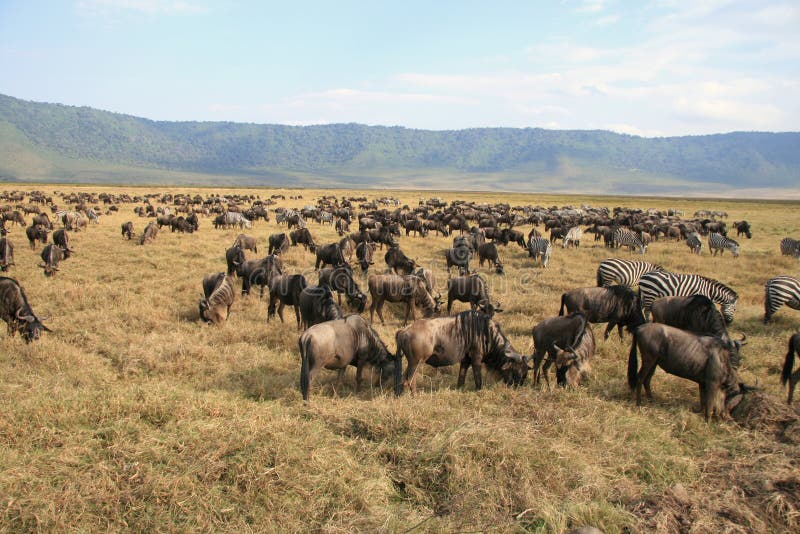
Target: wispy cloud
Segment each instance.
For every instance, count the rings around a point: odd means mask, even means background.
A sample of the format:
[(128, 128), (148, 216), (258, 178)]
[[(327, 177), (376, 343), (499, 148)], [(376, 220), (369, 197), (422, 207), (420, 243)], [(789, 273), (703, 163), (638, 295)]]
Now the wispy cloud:
[(79, 0), (76, 5), (81, 12), (92, 15), (108, 15), (122, 12), (152, 15), (173, 15), (205, 13), (209, 11), (208, 6), (197, 2), (182, 0)]

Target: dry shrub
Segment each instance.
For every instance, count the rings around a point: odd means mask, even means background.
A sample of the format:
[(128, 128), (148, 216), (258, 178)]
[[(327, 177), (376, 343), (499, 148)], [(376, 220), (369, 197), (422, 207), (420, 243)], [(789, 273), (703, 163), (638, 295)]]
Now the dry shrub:
[(783, 402), (778, 401), (775, 397), (760, 391), (745, 393), (743, 400), (732, 412), (732, 417), (740, 424), (746, 428), (772, 435), (784, 442), (796, 445), (800, 444), (800, 417), (797, 410)]

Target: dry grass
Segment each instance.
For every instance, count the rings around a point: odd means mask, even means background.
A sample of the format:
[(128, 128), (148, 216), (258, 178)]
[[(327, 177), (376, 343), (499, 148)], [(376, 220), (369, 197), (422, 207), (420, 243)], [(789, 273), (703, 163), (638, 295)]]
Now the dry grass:
[[(797, 411), (781, 405), (786, 397), (777, 380), (788, 336), (798, 329), (799, 313), (784, 307), (769, 327), (762, 326), (764, 281), (778, 274), (797, 274), (798, 262), (778, 255), (778, 239), (798, 233), (797, 203), (594, 198), (490, 194), (440, 194), (444, 197), (549, 205), (580, 204), (696, 209), (722, 209), (753, 224), (754, 239), (744, 240), (741, 259), (691, 256), (683, 243), (654, 243), (646, 257), (676, 271), (702, 273), (731, 285), (741, 295), (732, 334), (746, 333), (750, 342), (744, 351), (742, 377), (750, 384), (758, 377), (764, 390), (736, 413), (742, 424), (703, 421), (693, 410), (698, 403), (697, 386), (658, 371), (652, 385), (657, 400), (638, 409), (631, 401), (623, 378), (630, 338), (599, 341), (591, 384), (575, 391), (533, 389), (529, 384), (515, 391), (491, 382), (482, 392), (454, 390), (456, 369), (421, 369), (419, 396), (397, 398), (375, 389), (354, 395), (352, 370), (340, 388), (333, 372), (320, 375), (308, 407), (299, 400), (297, 334), (290, 309), (286, 326), (266, 321), (266, 300), (238, 297), (228, 323), (216, 329), (197, 322), (197, 301), (203, 274), (224, 269), (224, 253), (238, 231), (215, 231), (205, 219), (198, 234), (180, 235), (162, 231), (154, 243), (143, 247), (120, 238), (120, 223), (132, 219), (138, 232), (145, 226), (129, 207), (71, 238), (77, 255), (64, 263), (56, 279), (45, 279), (20, 229), (11, 230), (18, 265), (9, 273), (22, 283), (37, 314), (54, 314), (47, 324), (56, 331), (29, 347), (18, 338), (0, 337), (0, 530), (273, 531), (520, 531), (557, 532), (589, 523), (607, 531), (695, 531), (768, 532), (800, 529), (800, 482), (798, 478)], [(500, 247), (507, 276), (484, 273), (505, 310), (497, 318), (519, 351), (530, 352), (530, 328), (556, 311), (562, 290), (594, 284), (596, 264), (610, 252), (586, 240), (581, 250), (555, 250), (549, 269), (534, 267), (519, 246)], [(442, 256), (451, 239), (401, 238), (402, 249), (435, 269), (441, 289), (446, 278)], [(376, 328), (392, 350), (401, 310), (387, 304), (387, 324)], [(286, 261), (293, 272), (307, 272), (313, 256), (293, 247)], [(266, 249), (266, 237), (280, 229), (262, 221), (251, 232)], [(318, 242), (333, 242), (333, 229), (310, 226)], [(419, 193), (396, 193), (405, 202), (416, 206)], [(308, 201), (324, 191), (303, 191)], [(307, 201), (287, 201), (285, 205), (302, 206)]]

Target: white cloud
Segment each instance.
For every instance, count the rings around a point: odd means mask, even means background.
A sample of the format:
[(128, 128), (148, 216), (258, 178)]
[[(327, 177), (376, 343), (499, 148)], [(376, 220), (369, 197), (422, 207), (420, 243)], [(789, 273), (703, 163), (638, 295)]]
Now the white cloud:
[(189, 14), (204, 13), (208, 11), (208, 7), (200, 3), (181, 0), (80, 0), (76, 6), (83, 12), (94, 15), (108, 15), (114, 12), (124, 12), (139, 13), (149, 15), (172, 14)]
[(601, 11), (605, 9), (605, 0), (580, 0), (577, 7), (573, 8), (575, 12), (584, 13), (596, 13)]
[(616, 24), (620, 19), (620, 15), (614, 14), (610, 14), (612, 15), (608, 15), (600, 17), (595, 21), (595, 25), (602, 26), (606, 26)]

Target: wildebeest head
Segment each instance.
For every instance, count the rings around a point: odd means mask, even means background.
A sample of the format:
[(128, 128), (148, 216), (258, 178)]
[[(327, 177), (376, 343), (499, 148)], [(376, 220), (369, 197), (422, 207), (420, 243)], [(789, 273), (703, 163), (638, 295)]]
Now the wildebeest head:
[(40, 331), (53, 332), (40, 321), (44, 320), (38, 318), (32, 314), (24, 314), (23, 309), (21, 308), (16, 311), (16, 318), (18, 322), (18, 328), (24, 340), (29, 343), (40, 338)]
[(581, 362), (573, 347), (569, 344), (564, 350), (554, 343), (554, 348), (556, 352), (555, 360), (557, 384), (562, 387), (577, 387), (580, 383), (582, 377), (583, 371)]
[(498, 313), (503, 311), (499, 302), (497, 302), (494, 304), (487, 300), (478, 304), (478, 310), (486, 315), (491, 318), (493, 317), (495, 313)]
[(499, 259), (495, 264), (495, 270), (496, 274), (501, 275), (505, 275), (502, 262)]
[(350, 306), (359, 313), (363, 313), (365, 309), (367, 300), (367, 296), (362, 292), (360, 290), (356, 290), (354, 293), (346, 295), (347, 301)]
[(501, 366), (500, 370), (504, 383), (510, 386), (520, 386), (524, 384), (529, 368), (529, 356), (520, 354), (515, 351), (507, 341), (504, 349), (504, 353), (507, 359), (505, 363)]

